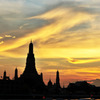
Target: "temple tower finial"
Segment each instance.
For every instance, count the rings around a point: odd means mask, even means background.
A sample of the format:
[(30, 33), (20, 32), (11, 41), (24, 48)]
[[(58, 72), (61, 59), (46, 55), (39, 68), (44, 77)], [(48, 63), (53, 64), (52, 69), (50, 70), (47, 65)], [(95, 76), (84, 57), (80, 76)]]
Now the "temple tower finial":
[(29, 54), (33, 54), (33, 45), (32, 40), (29, 45)]

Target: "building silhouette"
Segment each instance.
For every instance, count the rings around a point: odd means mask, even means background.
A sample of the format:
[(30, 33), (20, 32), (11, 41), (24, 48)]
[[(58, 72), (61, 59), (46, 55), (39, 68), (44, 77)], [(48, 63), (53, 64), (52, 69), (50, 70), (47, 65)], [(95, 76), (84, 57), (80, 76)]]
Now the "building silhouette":
[[(52, 84), (51, 80), (49, 80), (48, 85), (45, 85), (44, 81), (43, 83), (43, 75), (42, 71), (40, 75), (39, 75), (36, 69), (35, 60), (35, 58), (33, 50), (33, 45), (32, 40), (29, 45), (29, 51), (27, 55), (26, 61), (26, 65), (24, 70), (22, 74), (21, 74), (19, 78), (18, 76), (18, 70), (19, 69), (15, 68), (15, 74), (13, 79), (12, 80), (6, 75), (6, 71), (4, 71), (3, 78), (4, 79), (0, 79), (0, 94), (3, 94), (1, 93), (6, 94), (40, 94), (57, 93), (54, 91), (58, 89), (56, 88), (60, 88), (59, 76), (59, 72), (57, 71), (56, 79), (56, 83), (54, 84)], [(49, 91), (51, 92), (48, 92)]]
[(51, 79), (49, 79), (48, 84), (48, 88), (52, 88), (53, 85)]
[(18, 69), (16, 67), (15, 71), (15, 75), (14, 79), (17, 80), (18, 78)]
[(57, 69), (56, 78), (56, 87), (59, 88), (60, 88), (60, 80), (59, 75), (59, 71)]
[(33, 89), (34, 89), (35, 92), (43, 92), (45, 89), (46, 88), (44, 83), (43, 80), (43, 74), (42, 73), (39, 75), (36, 69), (35, 63), (35, 59), (33, 51), (33, 45), (32, 41), (29, 45), (29, 52), (27, 56), (26, 62), (26, 66), (24, 71), (22, 75), (21, 75), (19, 79), (22, 80), (27, 84), (28, 84), (29, 87)]
[[(58, 97), (63, 97), (61, 96), (68, 98), (79, 98), (80, 96), (85, 97), (91, 95), (91, 94), (100, 95), (100, 87), (95, 87), (95, 86), (90, 84), (85, 81), (78, 82), (74, 83), (70, 83), (67, 88), (63, 87), (64, 88), (61, 88), (60, 81), (59, 71), (57, 69), (56, 76), (56, 82), (53, 84), (50, 78), (47, 85), (44, 84), (43, 79), (43, 73), (42, 73), (39, 75), (36, 69), (35, 60), (35, 58), (33, 50), (33, 44), (34, 43), (30, 42), (29, 47), (29, 51), (27, 55), (26, 61), (26, 65), (24, 70), (22, 74), (18, 78), (18, 70), (16, 67), (15, 72), (14, 79), (11, 80), (6, 74), (6, 71), (4, 71), (2, 80), (1, 78), (0, 81), (0, 99), (3, 98), (12, 98), (14, 95), (14, 98), (27, 98), (29, 99), (38, 96), (43, 96), (44, 98), (44, 95), (49, 96), (54, 96), (56, 99), (56, 95)], [(99, 99), (100, 97), (100, 96), (98, 97)]]
[(6, 80), (6, 71), (4, 71), (3, 80)]
[(3, 80), (9, 80), (11, 79), (7, 76), (6, 75), (6, 71), (4, 71)]

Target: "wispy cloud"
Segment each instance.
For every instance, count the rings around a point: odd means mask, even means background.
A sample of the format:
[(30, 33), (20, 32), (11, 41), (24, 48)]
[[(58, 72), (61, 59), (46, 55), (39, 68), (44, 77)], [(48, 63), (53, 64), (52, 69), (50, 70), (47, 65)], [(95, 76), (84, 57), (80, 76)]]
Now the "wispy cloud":
[(16, 38), (16, 36), (6, 35), (4, 36), (7, 38)]
[[(45, 51), (50, 51), (50, 46), (52, 50), (53, 50), (52, 55), (49, 55), (48, 53), (47, 57), (52, 56), (53, 56), (53, 54), (53, 53), (55, 50), (59, 51), (59, 54), (61, 55), (54, 55), (54, 56), (65, 57), (65, 55), (68, 55), (68, 53), (64, 51), (68, 50), (63, 47), (64, 48), (60, 49), (56, 48), (57, 46), (58, 44), (58, 47), (59, 47), (64, 44), (64, 45), (66, 44), (67, 40), (64, 37), (67, 34), (63, 34), (63, 37), (62, 36), (61, 33), (65, 31), (63, 30), (67, 30), (77, 25), (78, 24), (89, 21), (90, 19), (90, 21), (94, 19), (96, 15), (94, 15), (84, 12), (73, 12), (73, 9), (72, 8), (58, 7), (57, 8), (49, 9), (51, 10), (47, 11), (44, 13), (37, 16), (31, 17), (28, 18), (27, 21), (30, 20), (36, 19), (40, 19), (45, 20), (49, 22), (50, 20), (50, 23), (42, 26), (43, 27), (40, 27), (36, 29), (32, 32), (28, 33), (22, 37), (16, 38), (14, 41), (12, 40), (6, 42), (8, 43), (5, 44), (1, 46), (3, 47), (0, 47), (0, 51), (4, 51), (2, 52), (9, 50), (16, 49), (21, 46), (26, 44), (27, 42), (25, 41), (30, 41), (32, 39), (37, 42), (37, 46), (43, 47), (44, 49), (48, 49)], [(61, 42), (61, 44), (59, 44), (60, 42), (56, 43), (55, 45), (53, 44), (55, 43), (51, 43), (51, 46), (48, 42), (46, 44), (46, 40), (47, 41), (51, 38), (53, 38), (51, 37), (55, 38), (59, 37), (58, 38), (62, 37), (63, 38), (62, 39), (66, 40), (66, 41)], [(74, 37), (73, 35), (75, 34), (71, 33), (70, 33), (73, 37), (72, 38), (73, 40), (67, 42), (69, 43), (73, 43), (73, 41), (78, 38), (78, 39), (81, 37)], [(54, 48), (52, 48), (52, 44), (53, 45), (56, 47)], [(42, 48), (41, 51), (39, 52), (42, 52)], [(58, 35), (58, 36), (55, 35), (59, 34)], [(9, 35), (6, 36), (9, 37)], [(40, 41), (37, 41), (38, 39)], [(14, 42), (12, 44), (12, 41)], [(27, 25), (26, 23), (25, 25)], [(75, 45), (76, 47), (76, 44)], [(70, 45), (69, 46), (70, 48)], [(47, 47), (49, 48), (46, 48)]]
[(5, 37), (9, 37), (8, 38), (13, 36), (9, 35), (5, 35)]
[(81, 64), (88, 63), (99, 62), (100, 60), (100, 59), (96, 58), (98, 59), (88, 59), (82, 60), (70, 58), (67, 58), (67, 60), (69, 63), (76, 64)]
[(18, 28), (21, 29), (26, 26), (30, 24), (28, 23), (24, 24), (23, 25)]

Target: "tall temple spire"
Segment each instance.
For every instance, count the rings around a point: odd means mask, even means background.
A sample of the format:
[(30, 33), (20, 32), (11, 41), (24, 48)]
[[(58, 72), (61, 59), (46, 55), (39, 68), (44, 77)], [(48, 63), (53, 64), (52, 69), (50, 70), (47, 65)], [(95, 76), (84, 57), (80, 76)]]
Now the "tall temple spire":
[(43, 79), (43, 73), (40, 74), (42, 81)]
[(33, 45), (32, 40), (29, 45), (29, 54), (33, 54)]
[(18, 69), (16, 67), (15, 72), (15, 77), (14, 77), (16, 81), (18, 78)]
[(59, 75), (59, 71), (57, 69), (56, 78), (56, 85), (59, 89), (60, 87), (60, 82)]
[(26, 66), (24, 72), (22, 76), (25, 78), (33, 78), (33, 76), (37, 76), (38, 75), (36, 70), (35, 63), (35, 59), (33, 51), (33, 45), (32, 40), (29, 45), (29, 50), (28, 55), (26, 61)]
[(6, 80), (6, 71), (4, 71), (3, 80)]
[(29, 45), (29, 50), (26, 61), (26, 65), (25, 69), (23, 73), (19, 78), (19, 79), (24, 80), (25, 83), (29, 85), (30, 88), (36, 89), (40, 91), (44, 91), (45, 85), (43, 81), (43, 76), (42, 72), (41, 75), (38, 74), (36, 68), (35, 63), (35, 59), (33, 51), (33, 45), (32, 40)]

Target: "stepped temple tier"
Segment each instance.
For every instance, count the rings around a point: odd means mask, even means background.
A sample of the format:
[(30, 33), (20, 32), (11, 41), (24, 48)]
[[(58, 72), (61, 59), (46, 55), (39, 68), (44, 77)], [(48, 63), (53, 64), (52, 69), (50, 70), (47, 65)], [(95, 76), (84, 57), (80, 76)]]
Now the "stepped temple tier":
[(43, 75), (42, 73), (39, 75), (36, 69), (35, 61), (35, 57), (33, 51), (33, 44), (34, 43), (30, 42), (29, 47), (29, 51), (27, 55), (26, 64), (24, 72), (18, 78), (18, 70), (16, 67), (15, 71), (15, 75), (12, 81), (6, 74), (7, 73), (5, 69), (3, 76), (3, 77), (4, 78), (0, 79), (0, 100), (1, 98), (10, 99), (10, 98), (17, 99), (21, 99), (28, 98), (26, 99), (40, 98), (44, 98), (48, 97), (55, 98), (73, 98), (75, 99), (85, 97), (89, 97), (91, 96), (95, 98), (100, 98), (100, 87), (97, 87), (88, 83), (85, 81), (80, 81), (75, 83), (71, 83), (65, 88), (66, 87), (61, 88), (60, 81), (59, 72), (57, 69), (55, 83), (53, 84), (50, 78), (47, 85), (43, 82)]

